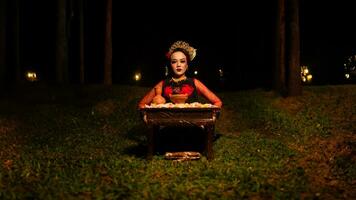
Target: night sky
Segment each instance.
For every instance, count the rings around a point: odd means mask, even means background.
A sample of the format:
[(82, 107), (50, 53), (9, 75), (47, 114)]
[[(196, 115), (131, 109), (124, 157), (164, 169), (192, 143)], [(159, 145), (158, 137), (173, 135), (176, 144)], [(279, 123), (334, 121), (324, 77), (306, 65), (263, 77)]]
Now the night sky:
[[(134, 71), (139, 71), (143, 74), (141, 84), (151, 86), (164, 77), (164, 68), (166, 64), (165, 54), (171, 44), (177, 40), (185, 40), (198, 50), (197, 56), (190, 66), (190, 73), (196, 68), (199, 72), (198, 78), (208, 85), (212, 87), (218, 83), (218, 69), (223, 68), (227, 85), (232, 85), (236, 88), (270, 87), (272, 80), (272, 70), (274, 66), (276, 5), (269, 1), (256, 1), (227, 3), (217, 2), (192, 5), (188, 2), (182, 2), (166, 4), (133, 2), (129, 5), (122, 5), (114, 0), (113, 9), (113, 83), (132, 84), (132, 79)], [(300, 5), (301, 59), (301, 64), (310, 66), (316, 84), (330, 84), (339, 83), (342, 78), (343, 62), (346, 56), (355, 55), (356, 37), (356, 1), (338, 1), (330, 2), (301, 0)], [(21, 47), (23, 70), (33, 67), (38, 69), (47, 79), (51, 78), (51, 66), (54, 66), (55, 28), (55, 4), (50, 1), (29, 0), (23, 2), (21, 9), (22, 21)], [(102, 81), (103, 52), (105, 8), (104, 1), (87, 0), (85, 10), (86, 79), (87, 83), (98, 83)], [(73, 14), (68, 24), (70, 40), (71, 82), (78, 82), (77, 58), (77, 35), (78, 31), (76, 11), (73, 7)]]

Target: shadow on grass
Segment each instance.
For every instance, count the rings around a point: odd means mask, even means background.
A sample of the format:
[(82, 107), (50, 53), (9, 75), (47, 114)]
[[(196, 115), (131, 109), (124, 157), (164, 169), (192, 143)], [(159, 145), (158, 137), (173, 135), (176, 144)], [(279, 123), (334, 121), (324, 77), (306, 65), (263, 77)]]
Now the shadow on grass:
[[(155, 133), (154, 140), (154, 155), (163, 155), (168, 152), (193, 151), (203, 153), (205, 148), (206, 134), (202, 128), (196, 127), (177, 127), (173, 126), (171, 127), (160, 127), (159, 131)], [(135, 126), (128, 131), (126, 137), (127, 139), (132, 140), (135, 144), (125, 148), (123, 152), (128, 155), (132, 155), (139, 158), (145, 158), (147, 154), (148, 149), (148, 145), (147, 137), (149, 132), (149, 128), (143, 124)], [(214, 133), (214, 142), (223, 135), (219, 133)]]

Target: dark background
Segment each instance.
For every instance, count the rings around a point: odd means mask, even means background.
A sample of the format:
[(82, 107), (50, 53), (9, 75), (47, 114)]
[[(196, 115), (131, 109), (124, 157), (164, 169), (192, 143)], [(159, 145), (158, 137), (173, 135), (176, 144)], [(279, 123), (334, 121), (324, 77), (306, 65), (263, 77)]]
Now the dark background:
[[(222, 83), (218, 75), (218, 69), (224, 69), (224, 89), (240, 89), (262, 87), (270, 87), (272, 83), (272, 71), (275, 64), (276, 2), (272, 1), (255, 1), (227, 3), (222, 1), (214, 2), (204, 2), (192, 4), (191, 2), (159, 3), (133, 1), (124, 3), (117, 1), (113, 1), (113, 84), (138, 84), (133, 82), (133, 74), (137, 71), (142, 72), (142, 79), (139, 85), (151, 86), (164, 77), (166, 63), (165, 54), (171, 44), (177, 40), (185, 40), (197, 49), (197, 56), (190, 66), (190, 74), (195, 69), (199, 70), (198, 78), (212, 88)], [(313, 75), (313, 84), (336, 84), (343, 83), (343, 65), (345, 58), (356, 53), (356, 14), (356, 1), (332, 1), (300, 0), (301, 65), (308, 65)], [(20, 37), (21, 63), (23, 71), (33, 68), (39, 71), (43, 81), (54, 79), (56, 26), (56, 6), (55, 1), (26, 0), (21, 2), (20, 17)], [(85, 78), (86, 83), (103, 83), (105, 13), (105, 1), (91, 0), (85, 0)], [(79, 83), (78, 36), (78, 8), (68, 3), (68, 34), (70, 50), (70, 75), (71, 83)]]

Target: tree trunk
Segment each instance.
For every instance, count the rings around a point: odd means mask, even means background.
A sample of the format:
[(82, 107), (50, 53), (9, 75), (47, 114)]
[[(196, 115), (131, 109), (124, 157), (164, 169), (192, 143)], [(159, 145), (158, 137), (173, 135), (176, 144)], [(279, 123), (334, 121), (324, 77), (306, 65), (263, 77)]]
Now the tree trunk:
[(56, 82), (59, 83), (67, 83), (68, 81), (68, 49), (66, 27), (66, 0), (57, 0), (58, 5), (57, 22), (57, 31), (56, 52)]
[(6, 20), (7, 12), (6, 14), (7, 8), (6, 10), (7, 5), (5, 0), (0, 0), (0, 42), (0, 82), (4, 82), (6, 77), (6, 65), (7, 67), (6, 58), (6, 29), (7, 25)]
[(286, 61), (286, 33), (285, 29), (286, 25), (285, 4), (286, 4), (285, 0), (278, 0), (277, 22), (276, 41), (276, 63), (274, 79), (274, 88), (275, 90), (283, 95), (286, 93), (286, 79), (285, 75)]
[(299, 25), (299, 0), (278, 0), (277, 34), (276, 42), (277, 56), (277, 60), (275, 72), (274, 83), (274, 89), (284, 96), (296, 96), (301, 95), (302, 91), (302, 87), (300, 77), (300, 48)]
[(79, 58), (80, 72), (79, 70), (80, 76), (80, 83), (83, 84), (85, 83), (85, 65), (84, 48), (85, 50), (84, 41), (84, 1), (82, 0), (78, 0), (79, 16)]
[(14, 23), (13, 27), (14, 33), (14, 63), (16, 72), (16, 82), (18, 83), (22, 82), (23, 79), (22, 78), (21, 62), (20, 55), (20, 0), (14, 0)]
[(289, 42), (288, 69), (288, 96), (296, 96), (301, 95), (302, 91), (302, 87), (300, 75), (300, 43), (299, 20), (299, 0), (289, 0), (289, 10), (288, 8), (289, 14), (289, 24), (288, 22), (290, 37)]
[(104, 84), (107, 85), (112, 85), (112, 0), (107, 0), (107, 4), (106, 21), (105, 41), (105, 49), (104, 68)]

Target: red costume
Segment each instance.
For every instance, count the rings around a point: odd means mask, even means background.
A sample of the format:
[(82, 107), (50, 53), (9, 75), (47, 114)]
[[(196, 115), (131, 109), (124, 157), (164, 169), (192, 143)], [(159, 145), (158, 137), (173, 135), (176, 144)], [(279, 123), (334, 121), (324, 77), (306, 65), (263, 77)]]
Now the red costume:
[(162, 93), (161, 95), (165, 98), (167, 102), (170, 102), (169, 95), (172, 94), (188, 94), (188, 98), (187, 103), (196, 102), (198, 101), (198, 95), (201, 95), (211, 102), (211, 104), (221, 107), (222, 105), (222, 101), (212, 92), (201, 82), (198, 80), (194, 78), (186, 78), (186, 79), (176, 82), (171, 79), (167, 79), (159, 82), (152, 90), (147, 93), (139, 103), (139, 107), (142, 108), (146, 105), (149, 105), (156, 94), (155, 93), (155, 88), (162, 88)]

